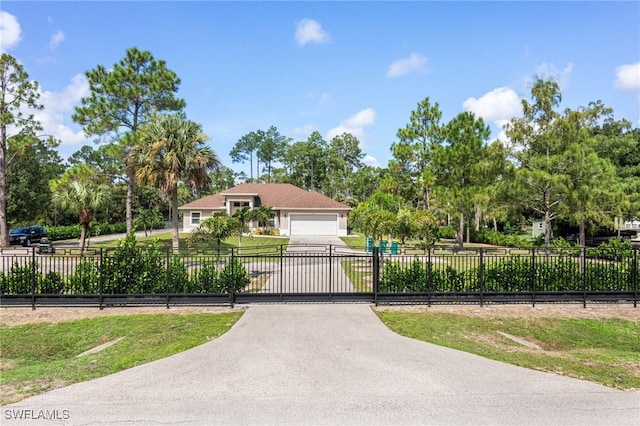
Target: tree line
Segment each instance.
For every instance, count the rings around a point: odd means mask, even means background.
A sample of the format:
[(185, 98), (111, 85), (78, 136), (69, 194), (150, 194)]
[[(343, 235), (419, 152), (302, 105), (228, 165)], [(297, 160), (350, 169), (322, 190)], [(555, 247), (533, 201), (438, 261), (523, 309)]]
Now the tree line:
[(238, 139), (230, 153), (233, 162), (248, 165), (248, 175), (221, 164), (200, 124), (190, 121), (184, 111), (186, 102), (177, 95), (181, 79), (148, 51), (130, 48), (119, 62), (109, 67), (101, 65), (85, 73), (91, 90), (71, 116), (97, 144), (84, 146), (63, 162), (55, 148), (62, 142), (41, 134), (42, 128), (32, 114), (43, 107), (38, 103), (39, 89), (16, 59), (5, 53), (0, 60), (0, 245), (7, 245), (8, 227), (35, 222), (63, 225), (81, 223), (85, 232), (91, 221), (124, 222), (129, 233), (137, 221), (163, 216), (172, 220), (175, 249), (178, 245), (178, 206), (205, 195), (221, 191), (242, 182), (268, 182), (291, 183), (304, 189), (316, 191), (354, 207), (349, 224), (358, 231), (381, 240), (387, 234), (403, 240), (416, 238), (429, 245), (435, 239), (438, 225), (454, 225), (456, 242), (461, 245), (470, 240), (473, 232), (487, 226), (496, 230), (536, 218), (545, 222), (545, 245), (549, 247), (553, 228), (563, 224), (577, 228), (583, 245), (587, 234), (603, 227), (613, 228), (614, 217), (640, 218), (640, 131), (625, 120), (615, 120), (612, 110), (598, 101), (572, 109), (560, 110), (562, 95), (559, 84), (554, 79), (535, 78), (529, 98), (522, 100), (522, 114), (508, 122), (504, 129), (509, 141), (491, 140), (488, 124), (471, 112), (461, 112), (445, 124), (439, 104), (427, 97), (419, 102), (391, 145), (392, 158), (385, 167), (366, 166), (358, 138), (346, 132), (327, 141), (316, 131), (305, 140), (295, 141), (280, 133), (276, 126), (252, 131)]

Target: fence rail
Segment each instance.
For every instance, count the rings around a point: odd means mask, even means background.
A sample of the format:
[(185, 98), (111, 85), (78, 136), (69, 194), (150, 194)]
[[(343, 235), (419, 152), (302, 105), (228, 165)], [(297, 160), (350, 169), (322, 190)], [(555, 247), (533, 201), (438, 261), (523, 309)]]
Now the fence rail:
[(159, 250), (117, 249), (62, 250), (52, 254), (39, 254), (36, 248), (0, 249), (0, 303), (4, 306), (111, 306), (144, 305), (231, 305), (247, 303), (318, 302), (344, 303), (357, 302), (381, 304), (526, 303), (530, 304), (560, 302), (598, 303), (632, 302), (636, 307), (639, 299), (638, 249), (609, 250), (582, 248), (559, 249), (548, 251), (533, 249), (482, 249), (458, 251), (436, 248), (420, 249), (402, 248), (399, 254), (384, 253), (374, 246), (369, 252), (352, 250), (337, 246), (313, 246), (297, 247), (272, 246), (259, 248), (188, 250), (173, 253)]

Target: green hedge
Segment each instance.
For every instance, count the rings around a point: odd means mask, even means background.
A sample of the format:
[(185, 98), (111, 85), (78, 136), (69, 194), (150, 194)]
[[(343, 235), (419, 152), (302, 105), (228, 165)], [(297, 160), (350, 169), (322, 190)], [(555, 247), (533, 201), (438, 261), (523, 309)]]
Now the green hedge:
[(64, 279), (57, 271), (44, 275), (39, 272), (37, 263), (28, 262), (22, 266), (16, 261), (7, 273), (0, 273), (0, 294), (31, 294), (34, 281), (36, 294), (101, 294), (142, 294), (177, 293), (216, 293), (239, 292), (251, 282), (251, 278), (245, 267), (238, 259), (214, 260), (210, 258), (201, 261), (190, 271), (182, 257), (161, 251), (157, 239), (143, 250), (138, 246), (134, 235), (130, 234), (120, 242), (113, 252), (102, 256), (102, 265), (99, 257), (88, 256), (78, 261), (72, 273)]
[(568, 256), (557, 256), (543, 262), (537, 259), (535, 266), (532, 259), (527, 257), (513, 257), (500, 260), (484, 266), (480, 283), (480, 268), (473, 268), (466, 271), (457, 271), (449, 266), (445, 267), (417, 259), (407, 264), (403, 264), (399, 261), (385, 261), (379, 291), (396, 293), (407, 292), (479, 292), (481, 283), (484, 292), (575, 291), (633, 291), (633, 272), (631, 262), (614, 262), (588, 261), (583, 271), (580, 267), (580, 259)]

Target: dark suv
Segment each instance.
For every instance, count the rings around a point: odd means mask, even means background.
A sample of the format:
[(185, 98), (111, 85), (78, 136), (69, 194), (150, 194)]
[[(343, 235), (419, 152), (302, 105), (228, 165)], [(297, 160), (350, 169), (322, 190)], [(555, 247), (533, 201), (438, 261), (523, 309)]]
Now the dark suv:
[(34, 243), (39, 243), (43, 237), (47, 237), (45, 229), (41, 226), (30, 226), (28, 227), (23, 227), (14, 229), (10, 231), (9, 236), (9, 241), (10, 245), (15, 245), (30, 246)]

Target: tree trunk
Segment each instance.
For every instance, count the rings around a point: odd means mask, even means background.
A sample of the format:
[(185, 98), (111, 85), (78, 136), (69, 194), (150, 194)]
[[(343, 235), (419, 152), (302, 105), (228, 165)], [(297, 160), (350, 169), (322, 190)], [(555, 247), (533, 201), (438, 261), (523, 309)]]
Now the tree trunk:
[(460, 213), (459, 226), (458, 233), (457, 231), (456, 238), (456, 242), (459, 247), (459, 248), (463, 248), (464, 240), (464, 214)]
[(84, 252), (86, 238), (88, 226), (88, 223), (82, 223), (81, 226), (81, 232), (79, 245), (80, 251), (80, 256), (82, 256)]
[(545, 252), (548, 256), (550, 252), (551, 230), (551, 224), (550, 213), (548, 209), (545, 213), (544, 224), (545, 228), (544, 233), (545, 231)]
[(6, 127), (2, 124), (0, 132), (0, 233), (1, 237), (0, 246), (9, 246), (9, 240), (8, 235), (9, 231), (7, 222), (6, 211), (6, 197), (7, 193), (6, 188), (6, 174), (7, 170), (6, 159)]
[(584, 220), (581, 220), (579, 226), (579, 243), (580, 247), (579, 264), (579, 271), (584, 274), (584, 269), (586, 253), (586, 225)]
[(178, 220), (179, 222), (178, 207), (178, 199), (177, 184), (172, 190), (171, 198), (172, 210), (172, 226), (173, 230), (172, 243), (172, 248), (175, 253), (179, 250), (179, 225)]
[(470, 243), (471, 242), (470, 237), (470, 230), (471, 228), (470, 219), (471, 218), (467, 217), (466, 238), (466, 243)]
[(131, 233), (133, 229), (133, 216), (132, 209), (134, 186), (134, 176), (132, 176), (132, 173), (128, 173), (127, 189), (126, 204), (125, 208), (126, 212), (126, 230), (127, 234)]

